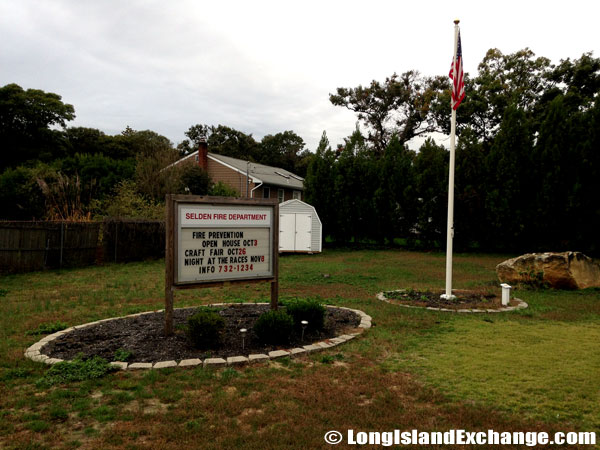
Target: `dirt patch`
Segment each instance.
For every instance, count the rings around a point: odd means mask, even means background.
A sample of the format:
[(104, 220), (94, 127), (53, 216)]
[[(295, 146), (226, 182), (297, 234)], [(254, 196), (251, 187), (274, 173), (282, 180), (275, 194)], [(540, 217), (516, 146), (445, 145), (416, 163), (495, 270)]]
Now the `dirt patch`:
[[(384, 292), (385, 297), (392, 303), (404, 304), (413, 306), (441, 308), (457, 310), (462, 309), (500, 309), (503, 307), (500, 296), (488, 292), (480, 291), (456, 290), (452, 291), (457, 299), (445, 299), (440, 296), (445, 293), (443, 290), (433, 291), (425, 290), (423, 291), (409, 289)], [(518, 306), (517, 302), (511, 300), (509, 306)]]
[[(324, 329), (320, 331), (306, 331), (302, 341), (300, 329), (292, 334), (289, 342), (284, 346), (273, 346), (260, 343), (253, 330), (253, 325), (261, 314), (269, 310), (269, 305), (240, 304), (227, 306), (213, 307), (225, 320), (225, 328), (222, 334), (220, 345), (209, 349), (199, 350), (193, 347), (183, 330), (177, 328), (186, 324), (187, 318), (198, 310), (194, 308), (174, 310), (175, 335), (164, 336), (164, 312), (143, 314), (139, 316), (116, 319), (72, 331), (53, 340), (42, 349), (42, 353), (54, 358), (69, 360), (82, 353), (86, 358), (99, 356), (109, 361), (115, 360), (115, 352), (120, 349), (132, 353), (127, 362), (151, 362), (200, 358), (225, 358), (231, 356), (267, 353), (276, 349), (297, 347), (337, 336), (357, 327), (360, 322), (360, 317), (352, 311), (334, 308), (326, 308)], [(243, 327), (248, 330), (243, 344), (240, 331)]]

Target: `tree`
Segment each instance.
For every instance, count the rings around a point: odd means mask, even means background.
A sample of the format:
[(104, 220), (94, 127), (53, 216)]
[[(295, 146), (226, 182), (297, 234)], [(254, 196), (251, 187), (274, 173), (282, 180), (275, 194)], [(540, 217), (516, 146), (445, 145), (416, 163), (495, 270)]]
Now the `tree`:
[(156, 220), (162, 220), (165, 216), (165, 209), (164, 204), (150, 200), (146, 196), (140, 195), (135, 184), (132, 180), (123, 180), (115, 186), (114, 194), (104, 202), (102, 203), (100, 213), (112, 217), (132, 218)]
[(304, 184), (305, 190), (305, 200), (315, 208), (323, 224), (323, 236), (325, 237), (332, 234), (335, 226), (334, 222), (332, 205), (336, 203), (333, 196), (333, 167), (335, 159), (335, 155), (331, 148), (330, 143), (324, 130), (313, 159), (309, 163)]
[(136, 132), (128, 128), (124, 134), (114, 136), (110, 136), (97, 129), (84, 127), (70, 127), (65, 130), (64, 134), (66, 141), (66, 155), (73, 156), (77, 154), (102, 155), (109, 158), (117, 160), (123, 160), (135, 157), (135, 152), (138, 150), (133, 142)]
[(128, 150), (129, 154), (137, 158), (154, 157), (160, 158), (168, 153), (169, 157), (178, 158), (179, 155), (168, 138), (150, 130), (136, 131), (128, 127), (118, 139)]
[(358, 118), (367, 128), (368, 132), (367, 139), (378, 156), (382, 156), (391, 139), (394, 134), (402, 146), (412, 138), (437, 130), (437, 125), (429, 109), (448, 83), (443, 77), (430, 78), (421, 76), (417, 71), (408, 71), (399, 76), (395, 73), (382, 83), (374, 80), (366, 88), (361, 85), (355, 88), (337, 88), (336, 94), (330, 94), (329, 99), (333, 105), (342, 106), (358, 114)]
[(207, 195), (211, 186), (211, 179), (206, 171), (196, 164), (185, 164), (181, 174), (181, 183), (184, 192), (194, 195)]
[(9, 168), (0, 175), (0, 219), (7, 220), (29, 220), (42, 219), (45, 214), (45, 200), (41, 190), (36, 180), (39, 171), (37, 169), (20, 166), (13, 169)]
[(163, 202), (166, 194), (173, 193), (179, 193), (183, 188), (181, 182), (181, 175), (185, 168), (185, 164), (173, 165), (178, 160), (178, 153), (174, 150), (170, 152), (162, 152), (149, 156), (141, 156), (137, 158), (134, 179), (138, 192), (154, 202)]
[(293, 173), (303, 178), (305, 178), (307, 175), (308, 166), (314, 157), (314, 153), (307, 149), (304, 149), (298, 156)]
[(121, 160), (110, 158), (101, 153), (83, 153), (85, 154), (76, 153), (74, 156), (53, 162), (53, 167), (65, 174), (72, 177), (79, 176), (82, 189), (82, 197), (87, 203), (94, 199), (101, 199), (112, 192), (116, 184), (123, 180), (132, 178), (135, 172), (136, 159), (132, 158)]
[(577, 176), (579, 171), (580, 161), (579, 149), (582, 137), (577, 131), (577, 124), (581, 119), (580, 112), (572, 110), (565, 105), (565, 97), (561, 94), (551, 102), (544, 118), (534, 150), (535, 165), (539, 172), (538, 187), (536, 191), (536, 211), (535, 222), (537, 230), (536, 241), (543, 247), (552, 246), (567, 249), (573, 231), (575, 206), (582, 197), (590, 194), (583, 192), (576, 192), (579, 181)]
[(62, 136), (59, 132), (51, 127), (65, 127), (67, 121), (73, 120), (75, 116), (73, 106), (62, 102), (60, 96), (56, 94), (33, 89), (24, 90), (16, 84), (8, 84), (0, 89), (0, 142), (2, 146), (0, 153), (0, 167), (13, 167), (23, 162), (38, 159), (51, 160), (58, 154), (62, 154), (64, 149), (61, 144)]
[(592, 52), (583, 54), (579, 59), (572, 61), (570, 59), (562, 60), (549, 76), (554, 85), (562, 87), (561, 91), (565, 96), (565, 102), (566, 106), (572, 109), (578, 108), (585, 109), (591, 108), (600, 90), (600, 58), (593, 58)]
[[(486, 152), (482, 143), (478, 140), (476, 132), (472, 128), (468, 127), (463, 129), (456, 148), (455, 193), (455, 203), (454, 226), (455, 230), (454, 243), (457, 250), (466, 250), (470, 248), (478, 248), (485, 242), (489, 234), (486, 215), (486, 188), (490, 174), (486, 165)], [(445, 206), (443, 212), (447, 212)]]
[(576, 157), (578, 164), (577, 181), (573, 187), (573, 197), (575, 201), (573, 208), (573, 214), (577, 219), (571, 232), (574, 247), (590, 254), (600, 255), (600, 233), (598, 233), (598, 225), (600, 221), (600, 202), (597, 195), (591, 194), (600, 192), (600, 101), (596, 100), (593, 108), (584, 112), (581, 122), (582, 128), (588, 131), (582, 137), (578, 153)]
[(382, 243), (385, 237), (391, 244), (396, 237), (408, 237), (415, 222), (415, 211), (416, 199), (414, 193), (414, 173), (413, 164), (415, 153), (406, 146), (401, 144), (399, 139), (394, 136), (386, 149), (382, 158), (378, 160), (374, 158), (372, 168), (374, 181), (373, 186), (374, 221), (371, 226), (372, 237), (377, 236)]
[(188, 137), (193, 147), (197, 148), (201, 140), (206, 140), (211, 133), (214, 127), (204, 124), (197, 124), (191, 126), (184, 134)]
[(489, 229), (488, 242), (494, 241), (496, 249), (509, 250), (522, 249), (532, 244), (530, 237), (534, 234), (531, 225), (533, 223), (535, 207), (536, 177), (537, 170), (532, 157), (533, 149), (533, 135), (530, 130), (530, 122), (525, 111), (515, 106), (510, 106), (506, 111), (498, 134), (486, 159), (488, 178), (486, 185), (486, 202), (487, 222)]
[[(457, 110), (457, 119), (458, 135), (467, 127), (471, 128), (488, 149), (498, 131), (507, 108), (512, 106), (524, 111), (530, 118), (535, 115), (537, 103), (552, 85), (550, 78), (552, 67), (549, 58), (537, 57), (530, 49), (526, 48), (511, 54), (506, 55), (497, 49), (489, 49), (478, 68), (478, 73), (475, 78), (465, 77), (465, 90), (468, 94)], [(436, 105), (436, 120), (444, 132), (450, 134), (450, 124), (449, 91), (447, 91), (445, 100)]]
[(196, 150), (201, 139), (206, 139), (208, 146), (210, 152), (240, 159), (252, 161), (256, 162), (256, 153), (258, 145), (252, 136), (224, 125), (213, 126), (196, 124), (190, 127), (185, 134), (191, 140), (191, 144), (187, 144), (179, 149), (185, 152)]
[(261, 141), (258, 149), (256, 153), (256, 162), (263, 164), (282, 168), (296, 174), (296, 167), (300, 159), (300, 154), (305, 148), (305, 144), (302, 138), (291, 130), (273, 135), (266, 135)]
[(416, 223), (420, 242), (427, 247), (442, 246), (446, 237), (448, 181), (448, 166), (449, 152), (443, 147), (437, 144), (431, 139), (427, 139), (420, 148), (414, 160), (415, 179), (413, 192), (418, 201), (418, 209)]

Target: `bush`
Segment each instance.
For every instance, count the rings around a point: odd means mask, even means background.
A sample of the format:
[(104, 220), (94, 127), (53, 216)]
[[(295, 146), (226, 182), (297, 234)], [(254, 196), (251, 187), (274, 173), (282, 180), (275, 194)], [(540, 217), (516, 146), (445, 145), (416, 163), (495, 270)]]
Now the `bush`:
[(225, 184), (221, 180), (217, 183), (212, 185), (209, 191), (209, 195), (213, 196), (232, 197), (239, 197), (239, 194), (237, 190)]
[(254, 327), (254, 331), (261, 342), (268, 344), (280, 344), (287, 343), (293, 330), (294, 322), (293, 318), (287, 312), (280, 310), (273, 310), (262, 314), (255, 323)]
[(324, 323), (326, 308), (321, 304), (315, 300), (308, 300), (310, 299), (302, 300), (296, 300), (284, 302), (287, 312), (293, 318), (295, 327), (300, 329), (302, 320), (308, 321), (307, 329), (318, 330), (322, 330), (324, 326)]
[(113, 360), (115, 361), (119, 361), (124, 362), (130, 359), (133, 353), (129, 351), (122, 348), (118, 348), (115, 352), (113, 356)]
[(107, 215), (111, 217), (132, 218), (139, 218), (159, 220), (164, 220), (165, 212), (164, 204), (147, 198), (139, 193), (135, 182), (131, 180), (125, 180), (118, 183), (114, 189), (114, 195), (102, 202), (96, 201), (95, 206), (97, 215)]
[(203, 309), (188, 318), (186, 331), (189, 338), (195, 347), (201, 349), (212, 347), (219, 344), (220, 338), (220, 334), (225, 325), (224, 319), (215, 311)]
[(194, 195), (207, 195), (211, 184), (211, 180), (207, 172), (199, 166), (194, 164), (186, 164), (182, 172), (181, 177), (182, 191)]

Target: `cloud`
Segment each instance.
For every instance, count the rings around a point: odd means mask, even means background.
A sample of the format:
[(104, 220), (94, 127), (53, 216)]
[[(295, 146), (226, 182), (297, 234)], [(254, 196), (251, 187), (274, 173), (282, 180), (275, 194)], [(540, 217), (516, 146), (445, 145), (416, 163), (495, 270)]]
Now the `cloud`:
[(14, 82), (26, 88), (36, 88), (60, 94), (65, 102), (75, 105), (77, 118), (74, 124), (118, 133), (128, 125), (136, 129), (152, 129), (178, 143), (189, 126), (197, 123), (224, 124), (258, 137), (290, 129), (301, 135), (313, 150), (326, 129), (333, 145), (339, 143), (354, 130), (356, 118), (352, 113), (330, 104), (327, 96), (339, 86), (352, 87), (416, 68), (426, 75), (439, 75), (447, 72), (452, 48), (452, 19), (458, 15), (462, 20), (463, 51), (467, 70), (473, 73), (489, 47), (497, 47), (507, 54), (529, 45), (538, 54), (554, 59), (580, 56), (583, 51), (597, 50), (594, 7), (577, 0), (565, 12), (509, 0), (505, 7), (494, 12), (494, 19), (474, 1), (420, 3), (395, 3), (379, 0), (367, 3), (351, 0), (288, 2), (262, 0), (246, 1), (199, 2), (190, 0), (172, 2), (104, 0), (98, 3), (69, 0), (38, 1), (4, 0), (0, 17), (3, 38), (0, 42), (1, 85)]

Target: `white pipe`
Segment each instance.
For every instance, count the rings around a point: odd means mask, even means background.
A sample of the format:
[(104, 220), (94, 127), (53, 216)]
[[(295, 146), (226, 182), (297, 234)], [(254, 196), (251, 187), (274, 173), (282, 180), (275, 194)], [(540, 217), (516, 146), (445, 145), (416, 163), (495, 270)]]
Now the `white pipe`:
[(506, 283), (502, 283), (501, 285), (502, 289), (502, 305), (504, 306), (508, 306), (509, 304), (510, 298), (510, 294), (512, 287)]
[(259, 182), (261, 183), (259, 184), (252, 189), (250, 194), (250, 198), (254, 198), (253, 196), (254, 190), (255, 190), (262, 186), (263, 184), (263, 182)]

